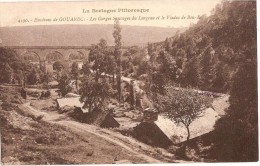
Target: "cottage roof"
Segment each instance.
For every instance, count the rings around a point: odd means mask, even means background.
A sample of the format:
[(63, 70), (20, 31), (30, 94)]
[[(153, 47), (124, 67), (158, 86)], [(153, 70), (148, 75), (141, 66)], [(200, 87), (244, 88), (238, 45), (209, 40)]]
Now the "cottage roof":
[[(202, 112), (201, 117), (198, 118), (190, 124), (190, 139), (200, 136), (204, 134), (208, 133), (214, 129), (214, 126), (216, 122), (220, 117), (216, 111), (215, 111), (211, 108), (207, 108)], [(179, 143), (185, 141), (187, 137), (187, 132), (186, 128), (182, 124), (178, 124), (173, 121), (165, 116), (159, 114), (158, 119), (155, 123), (165, 134), (169, 139), (173, 140), (173, 137), (176, 143)], [(178, 136), (179, 139), (177, 141), (175, 136)]]
[(107, 110), (95, 109), (90, 113), (92, 121), (91, 123), (98, 126), (103, 127), (118, 127), (120, 124), (111, 116), (109, 111)]
[(93, 124), (100, 126), (101, 124), (109, 113), (108, 111), (96, 110), (91, 113), (94, 115), (93, 118)]
[(144, 112), (152, 112), (157, 113), (159, 112), (155, 109), (149, 108), (147, 108), (142, 111)]
[(80, 95), (73, 93), (69, 93), (64, 96), (67, 98), (76, 97), (80, 97)]
[(79, 99), (81, 98), (79, 97), (68, 97), (57, 99), (58, 105), (60, 108), (65, 106), (76, 107), (80, 107), (84, 113), (89, 111), (87, 110), (89, 109), (84, 109), (83, 107), (83, 103), (81, 103)]

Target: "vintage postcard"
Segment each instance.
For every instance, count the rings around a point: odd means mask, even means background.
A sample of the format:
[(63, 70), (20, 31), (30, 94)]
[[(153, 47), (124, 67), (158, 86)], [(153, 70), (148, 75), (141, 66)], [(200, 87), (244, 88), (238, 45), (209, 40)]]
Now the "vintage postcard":
[(259, 159), (257, 68), (257, 54), (256, 1), (226, 0), (130, 0), (95, 0), (91, 1), (65, 2), (0, 2), (0, 122), (1, 144), (1, 165), (34, 165), (101, 164), (188, 163), (250, 162), (257, 163)]

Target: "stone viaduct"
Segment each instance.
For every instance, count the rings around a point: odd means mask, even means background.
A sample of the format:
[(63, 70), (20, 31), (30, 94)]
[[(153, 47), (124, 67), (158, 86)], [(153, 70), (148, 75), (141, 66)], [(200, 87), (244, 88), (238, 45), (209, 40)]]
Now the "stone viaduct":
[(9, 48), (15, 50), (17, 53), (19, 55), (26, 60), (37, 61), (44, 61), (63, 60), (68, 60), (76, 56), (80, 58), (81, 59), (87, 58), (91, 47), (89, 46), (5, 46), (5, 48)]
[[(91, 48), (91, 46), (4, 46), (5, 48), (9, 48), (15, 50), (20, 57), (32, 63), (36, 63), (40, 65), (38, 67), (46, 69), (46, 64), (51, 64), (58, 60), (64, 60), (69, 62), (74, 61), (78, 61), (76, 60), (83, 62), (87, 60), (88, 60), (89, 53)], [(121, 49), (124, 51), (129, 47), (125, 47)]]

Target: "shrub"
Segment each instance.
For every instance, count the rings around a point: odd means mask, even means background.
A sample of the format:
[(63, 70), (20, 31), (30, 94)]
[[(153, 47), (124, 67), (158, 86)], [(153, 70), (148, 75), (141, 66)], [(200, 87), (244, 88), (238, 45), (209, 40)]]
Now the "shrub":
[(49, 98), (51, 96), (51, 92), (48, 90), (47, 92), (46, 90), (45, 97)]

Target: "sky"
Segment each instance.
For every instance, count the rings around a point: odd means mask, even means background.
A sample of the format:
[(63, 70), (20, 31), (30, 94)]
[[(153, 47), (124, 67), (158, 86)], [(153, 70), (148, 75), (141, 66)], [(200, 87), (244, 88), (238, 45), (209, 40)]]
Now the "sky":
[[(210, 15), (212, 9), (222, 0), (156, 0), (133, 0), (129, 1), (115, 0), (103, 0), (99, 1), (90, 1), (84, 2), (80, 1), (74, 2), (18, 2), (0, 2), (0, 27), (13, 26), (41, 25), (64, 24), (114, 24), (113, 17), (119, 17), (124, 19), (119, 22), (124, 25), (154, 26), (163, 27), (187, 27), (192, 23), (196, 23), (198, 20), (198, 16), (203, 14)], [(118, 9), (144, 9), (149, 11), (141, 13), (139, 12), (118, 12)], [(116, 12), (108, 13), (104, 12), (92, 13), (92, 9), (116, 10)], [(83, 13), (83, 8), (85, 11), (89, 10), (89, 13)], [(63, 21), (68, 18), (71, 21)], [(74, 19), (75, 16), (78, 19)]]

